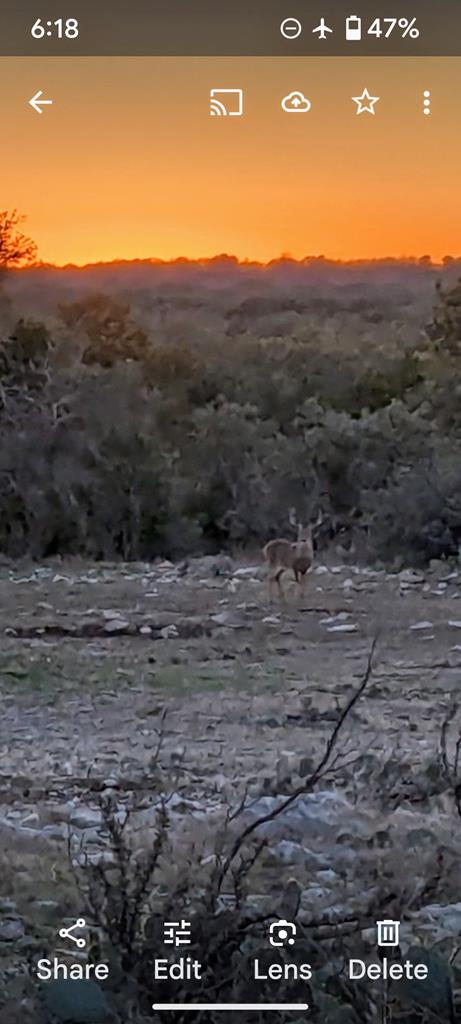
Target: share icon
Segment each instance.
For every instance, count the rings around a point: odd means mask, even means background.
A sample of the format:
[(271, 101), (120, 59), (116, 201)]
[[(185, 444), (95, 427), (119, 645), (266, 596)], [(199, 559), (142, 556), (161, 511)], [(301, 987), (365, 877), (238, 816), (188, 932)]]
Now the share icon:
[(86, 940), (82, 937), (76, 937), (73, 933), (76, 929), (80, 930), (86, 927), (86, 921), (84, 918), (80, 918), (70, 927), (60, 929), (59, 934), (60, 938), (66, 939), (67, 938), (74, 942), (79, 949), (83, 949), (86, 945)]

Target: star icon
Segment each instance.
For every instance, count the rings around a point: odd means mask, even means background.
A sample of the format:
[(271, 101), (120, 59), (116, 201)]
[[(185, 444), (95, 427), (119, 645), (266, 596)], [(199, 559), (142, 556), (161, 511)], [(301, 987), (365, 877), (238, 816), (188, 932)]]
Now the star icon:
[(371, 96), (367, 88), (365, 88), (361, 96), (352, 97), (353, 102), (357, 104), (357, 115), (367, 112), (370, 114), (375, 115), (375, 111), (374, 107), (380, 98), (375, 96)]

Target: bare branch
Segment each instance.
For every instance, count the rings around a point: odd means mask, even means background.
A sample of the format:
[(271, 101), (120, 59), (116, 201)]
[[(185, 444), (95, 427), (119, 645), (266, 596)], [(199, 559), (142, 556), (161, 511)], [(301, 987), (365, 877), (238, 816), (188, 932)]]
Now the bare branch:
[(295, 803), (297, 799), (311, 791), (330, 766), (331, 758), (340, 734), (346, 721), (357, 703), (365, 691), (372, 673), (373, 659), (377, 640), (376, 636), (372, 643), (364, 675), (360, 683), (340, 713), (338, 720), (327, 742), (325, 751), (319, 763), (310, 776), (275, 808), (251, 822), (237, 835), (228, 855), (221, 864), (216, 877), (216, 895), (220, 890), (224, 879), (232, 863), (246, 841), (252, 834), (264, 825), (276, 819)]

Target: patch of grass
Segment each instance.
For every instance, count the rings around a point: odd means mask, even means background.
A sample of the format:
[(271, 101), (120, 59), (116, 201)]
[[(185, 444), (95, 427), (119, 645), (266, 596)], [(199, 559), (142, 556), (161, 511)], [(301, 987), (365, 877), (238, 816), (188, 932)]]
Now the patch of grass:
[(204, 668), (189, 669), (185, 666), (170, 665), (160, 666), (151, 674), (150, 685), (155, 688), (176, 696), (186, 695), (192, 693), (232, 691), (240, 691), (251, 692), (257, 687), (259, 692), (263, 686), (264, 690), (280, 688), (282, 677), (278, 674), (263, 674), (243, 666), (233, 666), (227, 674), (212, 667)]
[(4, 693), (23, 695), (40, 695), (49, 703), (65, 700), (72, 696), (90, 696), (106, 689), (117, 693), (130, 690), (134, 686), (158, 691), (165, 695), (178, 697), (209, 692), (233, 692), (250, 693), (254, 690), (268, 692), (281, 687), (282, 679), (278, 666), (272, 666), (258, 653), (247, 651), (241, 657), (234, 651), (231, 656), (224, 658), (206, 643), (193, 641), (180, 647), (171, 644), (147, 644), (131, 638), (118, 638), (116, 643), (110, 640), (96, 641), (81, 639), (64, 640), (41, 647), (17, 639), (9, 641), (8, 649), (0, 658), (0, 684)]
[(40, 934), (42, 924), (46, 932), (50, 924), (59, 923), (63, 916), (70, 914), (79, 909), (79, 895), (66, 858), (62, 854), (47, 847), (44, 842), (39, 845), (39, 849), (34, 852), (32, 840), (20, 839), (12, 834), (3, 840), (5, 847), (0, 859), (0, 912), (3, 900), (14, 900), (19, 914), (24, 921), (29, 934)]
[(56, 688), (63, 681), (56, 673), (55, 669), (46, 657), (35, 657), (28, 659), (24, 657), (13, 659), (3, 659), (3, 663), (0, 663), (0, 677), (2, 688), (8, 692), (31, 691), (42, 693), (48, 693)]
[(49, 649), (49, 654), (26, 651), (0, 657), (0, 684), (4, 693), (40, 693), (51, 699), (63, 696), (76, 695), (97, 689), (113, 689), (129, 686), (139, 682), (142, 672), (128, 660), (125, 666), (119, 657), (108, 657), (104, 651), (96, 657), (88, 658), (87, 645), (81, 643), (77, 649), (68, 645), (61, 645)]

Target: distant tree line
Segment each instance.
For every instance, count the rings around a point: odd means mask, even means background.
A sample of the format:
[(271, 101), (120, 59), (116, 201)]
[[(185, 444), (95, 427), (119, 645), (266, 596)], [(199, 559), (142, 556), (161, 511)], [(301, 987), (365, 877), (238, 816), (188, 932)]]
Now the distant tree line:
[[(223, 296), (219, 314), (208, 310), (206, 292), (194, 291), (195, 310), (179, 315), (181, 296), (161, 308), (144, 300), (142, 311), (111, 295), (94, 294), (59, 306), (49, 323), (20, 318), (0, 338), (0, 551), (13, 558), (79, 554), (94, 559), (140, 559), (255, 547), (276, 534), (289, 535), (288, 513), (294, 507), (300, 520), (314, 518), (322, 508), (325, 524), (318, 543), (338, 543), (349, 556), (397, 565), (456, 555), (461, 537), (461, 385), (460, 381), (461, 305), (456, 288), (438, 291), (427, 331), (414, 312), (395, 302), (393, 318), (365, 293), (358, 306), (332, 294), (327, 304), (298, 307), (286, 284), (284, 300), (243, 298), (229, 308)], [(19, 230), (19, 216), (0, 214), (0, 269), (35, 258), (35, 247)]]

